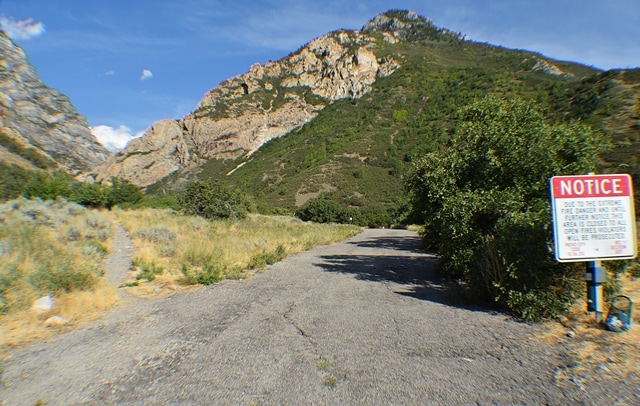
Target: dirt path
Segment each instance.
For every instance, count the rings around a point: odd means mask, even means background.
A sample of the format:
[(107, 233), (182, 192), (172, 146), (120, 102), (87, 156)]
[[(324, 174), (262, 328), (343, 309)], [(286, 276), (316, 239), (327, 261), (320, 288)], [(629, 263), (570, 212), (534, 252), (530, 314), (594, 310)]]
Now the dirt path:
[(290, 258), (245, 281), (227, 281), (192, 292), (185, 292), (155, 300), (136, 300), (86, 327), (60, 336), (50, 342), (32, 346), (15, 354), (3, 373), (0, 398), (10, 405), (32, 405), (40, 399), (50, 405), (87, 404), (136, 404), (154, 405), (177, 404), (346, 404), (595, 404), (584, 391), (561, 392), (554, 383), (554, 372), (569, 362), (560, 349), (530, 339), (539, 327), (516, 323), (500, 314), (450, 305), (431, 270), (435, 259), (420, 251), (418, 236), (402, 230), (368, 230), (346, 242), (305, 252)]
[(112, 251), (107, 258), (105, 262), (106, 276), (107, 281), (117, 286), (126, 281), (134, 251), (134, 246), (126, 231), (120, 226), (116, 224), (112, 247)]

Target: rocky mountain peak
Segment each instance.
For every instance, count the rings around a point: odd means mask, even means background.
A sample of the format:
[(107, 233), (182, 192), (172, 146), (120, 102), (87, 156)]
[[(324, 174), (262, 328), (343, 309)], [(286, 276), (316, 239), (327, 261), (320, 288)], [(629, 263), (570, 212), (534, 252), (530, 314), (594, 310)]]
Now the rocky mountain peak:
[(252, 65), (246, 73), (230, 78), (205, 94), (193, 112), (179, 120), (172, 120), (154, 123), (143, 137), (130, 143), (127, 148), (108, 160), (90, 175), (99, 182), (116, 175), (142, 186), (151, 184), (178, 170), (195, 168), (210, 159), (233, 159), (244, 156), (248, 157), (269, 140), (282, 136), (312, 120), (328, 103), (345, 98), (359, 98), (368, 93), (376, 79), (392, 74), (401, 64), (390, 57), (377, 57), (375, 52), (378, 39), (372, 32), (340, 30), (314, 39), (297, 51), (278, 61)]
[(393, 43), (400, 41), (432, 40), (453, 39), (458, 40), (463, 39), (462, 35), (454, 33), (445, 29), (436, 27), (431, 20), (424, 18), (413, 11), (405, 10), (390, 10), (375, 17), (362, 28), (363, 33), (377, 33), (382, 34), (387, 41)]
[[(92, 134), (85, 118), (78, 113), (68, 98), (57, 90), (47, 87), (41, 80), (33, 66), (29, 63), (24, 51), (11, 40), (4, 32), (0, 31), (0, 131), (9, 142), (34, 149), (41, 155), (58, 164), (59, 168), (73, 174), (88, 170), (105, 161), (110, 154), (97, 140)], [(0, 158), (10, 160), (10, 153), (2, 147)]]

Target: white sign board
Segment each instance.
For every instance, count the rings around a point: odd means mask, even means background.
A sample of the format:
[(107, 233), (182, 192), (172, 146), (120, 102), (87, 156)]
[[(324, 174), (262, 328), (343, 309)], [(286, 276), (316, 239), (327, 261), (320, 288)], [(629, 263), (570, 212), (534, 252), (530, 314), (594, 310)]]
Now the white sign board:
[(550, 179), (554, 234), (555, 258), (560, 262), (590, 261), (633, 258), (637, 255), (636, 226), (631, 176), (624, 174), (606, 175), (557, 176)]

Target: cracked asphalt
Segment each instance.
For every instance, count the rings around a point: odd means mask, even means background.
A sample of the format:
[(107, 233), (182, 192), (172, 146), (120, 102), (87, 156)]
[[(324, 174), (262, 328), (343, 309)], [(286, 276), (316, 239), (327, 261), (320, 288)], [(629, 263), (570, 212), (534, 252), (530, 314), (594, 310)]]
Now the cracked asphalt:
[(539, 327), (518, 323), (501, 314), (480, 309), (459, 307), (449, 303), (433, 270), (435, 258), (419, 249), (419, 236), (406, 230), (370, 229), (345, 242), (304, 252), (274, 265), (245, 281), (227, 281), (190, 292), (182, 292), (161, 299), (147, 300), (125, 295), (124, 305), (89, 325), (16, 352), (3, 371), (0, 398), (6, 405), (32, 405), (39, 401), (51, 405), (87, 404), (92, 405), (161, 405), (172, 404), (195, 405), (366, 405), (567, 404), (583, 403), (579, 393), (563, 393), (554, 383), (554, 371), (567, 363), (562, 350), (532, 339)]

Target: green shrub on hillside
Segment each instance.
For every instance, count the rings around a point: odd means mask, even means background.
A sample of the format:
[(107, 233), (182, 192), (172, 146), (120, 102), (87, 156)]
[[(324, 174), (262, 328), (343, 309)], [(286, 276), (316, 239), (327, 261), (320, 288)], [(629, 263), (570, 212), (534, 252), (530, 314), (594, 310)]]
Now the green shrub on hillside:
[(35, 172), (27, 170), (13, 164), (8, 165), (3, 162), (0, 162), (0, 200), (4, 201), (16, 198), (21, 195), (26, 184), (28, 184), (31, 178)]
[(228, 219), (235, 220), (245, 218), (249, 210), (249, 202), (244, 194), (238, 189), (229, 187), (217, 180), (210, 179), (202, 182), (190, 182), (178, 197), (178, 202), (183, 212), (189, 215), (197, 215), (206, 219)]
[(349, 216), (346, 210), (337, 203), (323, 195), (316, 199), (310, 201), (299, 209), (296, 213), (299, 218), (304, 221), (310, 221), (318, 223), (347, 223), (349, 220)]
[(587, 173), (594, 170), (597, 154), (608, 144), (590, 128), (578, 123), (549, 125), (534, 105), (517, 99), (506, 100), (489, 97), (474, 102), (459, 111), (459, 121), (452, 132), (450, 141), (442, 151), (427, 154), (416, 162), (406, 184), (412, 198), (414, 211), (425, 221), (425, 242), (438, 250), (444, 275), (463, 282), (477, 298), (493, 300), (520, 317), (531, 320), (555, 316), (569, 305), (583, 285), (582, 276), (583, 268), (574, 264), (555, 262), (550, 249), (552, 242), (548, 179), (555, 175)]
[(70, 198), (72, 194), (72, 177), (66, 173), (61, 171), (58, 171), (53, 174), (49, 174), (45, 172), (37, 172), (25, 186), (22, 192), (23, 196), (30, 199), (39, 198), (43, 200), (55, 200), (57, 197)]

